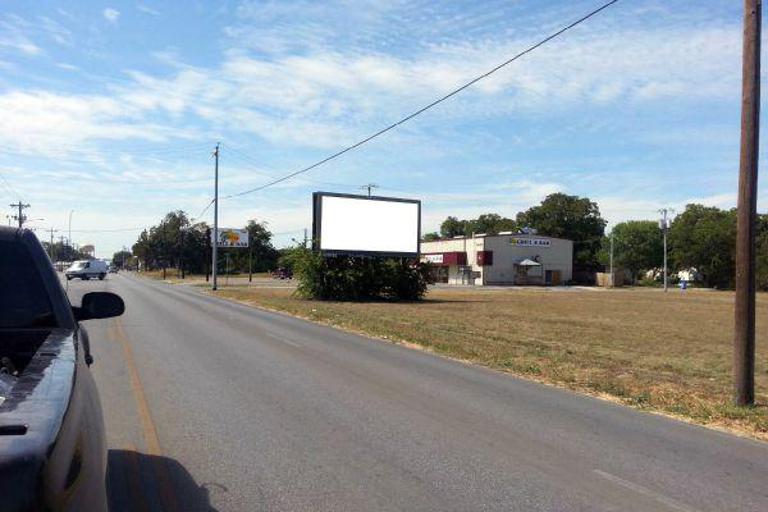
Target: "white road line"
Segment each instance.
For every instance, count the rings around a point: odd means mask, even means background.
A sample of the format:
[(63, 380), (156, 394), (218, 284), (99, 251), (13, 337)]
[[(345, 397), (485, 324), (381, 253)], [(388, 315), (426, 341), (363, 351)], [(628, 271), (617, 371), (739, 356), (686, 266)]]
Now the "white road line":
[(653, 499), (665, 505), (671, 509), (681, 512), (697, 512), (696, 510), (685, 505), (671, 498), (665, 496), (643, 486), (626, 480), (606, 472), (598, 469), (593, 469), (594, 473), (618, 485), (626, 488)]

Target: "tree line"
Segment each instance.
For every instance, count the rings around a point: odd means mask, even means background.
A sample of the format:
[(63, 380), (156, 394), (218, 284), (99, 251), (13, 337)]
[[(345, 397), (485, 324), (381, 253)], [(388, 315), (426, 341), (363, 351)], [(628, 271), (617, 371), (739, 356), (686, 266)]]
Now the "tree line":
[[(542, 235), (568, 239), (574, 241), (574, 269), (604, 270), (609, 265), (611, 236), (613, 240), (614, 266), (626, 269), (634, 281), (642, 280), (647, 273), (658, 274), (663, 265), (663, 234), (657, 221), (631, 220), (616, 224), (607, 235), (605, 230), (607, 222), (601, 215), (598, 205), (586, 197), (555, 193), (546, 197), (540, 204), (518, 213), (514, 219), (494, 213), (485, 213), (473, 219), (460, 219), (449, 215), (441, 225), (440, 231), (424, 234), (424, 241), (480, 234), (494, 235), (503, 232), (536, 232)], [(735, 261), (736, 209), (727, 210), (690, 203), (682, 213), (673, 219), (668, 234), (668, 264), (673, 273), (682, 270), (693, 270), (703, 284), (710, 287), (730, 288), (734, 285)], [(757, 286), (763, 290), (768, 290), (768, 213), (757, 216)]]
[[(699, 280), (707, 286), (717, 288), (730, 288), (734, 287), (735, 265), (736, 209), (728, 210), (696, 204), (688, 204), (683, 212), (672, 221), (668, 234), (669, 267), (674, 271), (694, 269)], [(635, 282), (648, 273), (663, 267), (663, 235), (656, 221), (628, 221), (617, 224), (612, 231), (614, 242), (614, 263), (627, 269)], [(758, 288), (768, 291), (768, 214), (758, 215), (756, 244), (757, 252), (756, 270)], [(607, 263), (611, 238), (605, 238), (599, 259)]]
[(55, 242), (52, 244), (47, 241), (42, 241), (42, 244), (52, 261), (67, 262), (79, 260), (94, 259), (91, 255), (78, 249), (66, 242), (62, 241)]
[(597, 204), (588, 198), (560, 193), (554, 193), (546, 197), (540, 204), (518, 213), (514, 220), (495, 213), (486, 213), (474, 219), (461, 220), (450, 215), (440, 226), (440, 232), (427, 233), (424, 237), (425, 241), (460, 236), (470, 236), (480, 234), (493, 235), (503, 232), (524, 232), (531, 229), (542, 235), (572, 240), (574, 244), (574, 263), (577, 267), (593, 269), (600, 265), (598, 257), (607, 222), (601, 215)]
[[(514, 219), (488, 212), (473, 219), (460, 219), (449, 215), (441, 225), (440, 232), (426, 233), (425, 240), (507, 232), (523, 232), (533, 230), (542, 235), (568, 239), (574, 242), (574, 268), (603, 270), (608, 266), (610, 255), (610, 241), (613, 237), (614, 266), (627, 270), (634, 281), (642, 280), (648, 273), (658, 275), (663, 265), (663, 234), (656, 221), (632, 220), (616, 224), (608, 235), (605, 230), (607, 222), (601, 215), (598, 205), (586, 197), (556, 193), (548, 196), (539, 204), (518, 213)], [(668, 234), (669, 267), (673, 274), (681, 270), (694, 270), (699, 279), (708, 287), (733, 288), (735, 264), (736, 211), (690, 203), (682, 213), (673, 219)], [(140, 264), (144, 269), (184, 268), (186, 272), (202, 274), (210, 272), (210, 226), (204, 222), (192, 223), (185, 211), (169, 211), (157, 225), (142, 231), (130, 252), (117, 251), (112, 262), (118, 266)], [(272, 234), (265, 223), (251, 220), (244, 227), (249, 233), (251, 248), (220, 248), (220, 272), (225, 273), (228, 259), (230, 273), (246, 273), (249, 269), (249, 251), (253, 272), (269, 271), (279, 266), (293, 268), (300, 253), (296, 248), (276, 249), (272, 244)], [(768, 214), (761, 214), (757, 221), (757, 286), (768, 291)], [(87, 257), (65, 244), (55, 243), (52, 251), (61, 260), (82, 259)]]
[[(200, 274), (209, 273), (211, 264), (211, 227), (205, 222), (193, 223), (184, 211), (178, 210), (167, 213), (158, 224), (142, 231), (132, 248), (130, 261), (148, 270), (168, 268), (182, 269), (186, 272)], [(249, 248), (219, 248), (219, 273), (247, 273), (251, 268), (253, 272), (264, 272), (274, 269), (281, 253), (272, 245), (272, 234), (265, 223), (250, 219), (244, 227), (249, 233)], [(113, 257), (113, 263), (121, 267), (124, 256), (120, 250)]]

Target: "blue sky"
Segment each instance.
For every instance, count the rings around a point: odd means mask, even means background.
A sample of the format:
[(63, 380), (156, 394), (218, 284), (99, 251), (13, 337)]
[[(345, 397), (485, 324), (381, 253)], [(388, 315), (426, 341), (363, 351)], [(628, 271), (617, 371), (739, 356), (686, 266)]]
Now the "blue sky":
[[(95, 244), (102, 258), (134, 241), (139, 231), (104, 232), (151, 225), (172, 208), (198, 215), (212, 197), (212, 147), (221, 140), (221, 190), (224, 195), (250, 188), (309, 164), (381, 128), (506, 59), (538, 39), (595, 8), (600, 0), (441, 2), (372, 0), (313, 2), (3, 2), (0, 17), (0, 199), (5, 205), (19, 198), (31, 204), (32, 225), (66, 230), (68, 212), (72, 209), (74, 242)], [(315, 190), (353, 192), (369, 181), (381, 186), (379, 194), (422, 198), (424, 231), (434, 230), (447, 215), (467, 217), (490, 211), (512, 216), (556, 191), (591, 197), (609, 221), (656, 217), (656, 210), (666, 205), (681, 210), (687, 202), (734, 207), (738, 165), (741, 28), (742, 3), (729, 0), (697, 1), (623, 0), (608, 10), (445, 103), (358, 150), (294, 180), (251, 195), (220, 201), (222, 225), (238, 226), (253, 218), (267, 221), (282, 246), (311, 224), (310, 195)], [(759, 208), (765, 212), (767, 186), (761, 180)]]

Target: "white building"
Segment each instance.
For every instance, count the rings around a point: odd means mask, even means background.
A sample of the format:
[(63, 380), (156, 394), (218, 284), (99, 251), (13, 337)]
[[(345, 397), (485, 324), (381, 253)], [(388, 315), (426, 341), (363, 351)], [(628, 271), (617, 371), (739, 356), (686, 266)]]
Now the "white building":
[(476, 235), (472, 237), (459, 237), (434, 241), (422, 241), (420, 247), (422, 261), (429, 261), (435, 265), (437, 282), (454, 284), (497, 285), (558, 285), (572, 280), (573, 241), (531, 234), (500, 233), (499, 235)]

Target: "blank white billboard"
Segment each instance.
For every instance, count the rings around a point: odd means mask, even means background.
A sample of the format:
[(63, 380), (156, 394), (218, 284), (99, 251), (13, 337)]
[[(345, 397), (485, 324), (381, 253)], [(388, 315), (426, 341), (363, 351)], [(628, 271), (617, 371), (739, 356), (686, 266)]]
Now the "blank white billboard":
[(361, 254), (417, 255), (419, 251), (420, 201), (391, 198), (375, 198), (338, 194), (315, 193), (315, 239), (321, 251), (342, 253)]

